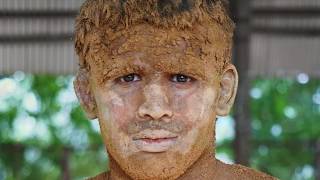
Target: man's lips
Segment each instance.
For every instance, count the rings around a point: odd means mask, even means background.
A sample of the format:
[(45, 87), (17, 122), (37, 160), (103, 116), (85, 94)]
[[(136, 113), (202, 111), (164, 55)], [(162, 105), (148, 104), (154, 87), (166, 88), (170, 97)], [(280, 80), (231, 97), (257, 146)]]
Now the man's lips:
[(136, 146), (136, 147), (142, 151), (147, 152), (162, 152), (166, 151), (172, 147), (175, 143), (178, 137), (177, 135), (168, 131), (164, 130), (149, 130), (149, 129), (143, 131), (136, 135), (132, 138), (133, 142)]
[(163, 138), (144, 138), (138, 139), (136, 140), (141, 140), (146, 142), (147, 143), (160, 143), (165, 141), (172, 140), (176, 139), (178, 137), (167, 137)]

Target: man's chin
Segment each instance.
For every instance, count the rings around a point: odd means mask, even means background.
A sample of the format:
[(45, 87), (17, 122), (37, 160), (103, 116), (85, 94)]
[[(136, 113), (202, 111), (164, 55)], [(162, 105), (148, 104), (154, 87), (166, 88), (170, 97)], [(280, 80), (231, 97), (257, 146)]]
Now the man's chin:
[(126, 161), (118, 162), (124, 171), (130, 176), (134, 179), (174, 179), (182, 175), (189, 166), (187, 165), (190, 164), (184, 161), (188, 158), (177, 154), (169, 151), (159, 152), (149, 152), (141, 151), (132, 155), (128, 158), (124, 159)]
[[(197, 145), (187, 146), (187, 144), (196, 144), (190, 142), (186, 143), (183, 136), (167, 136), (166, 139), (162, 138), (155, 138), (143, 139), (146, 137), (127, 138), (131, 140), (127, 147), (131, 147), (130, 150), (126, 148), (127, 152), (127, 156), (118, 148), (110, 148), (109, 154), (114, 158), (122, 170), (128, 175), (134, 179), (175, 179), (184, 174), (189, 167), (199, 158), (203, 151), (202, 146)], [(134, 140), (140, 140), (144, 142), (136, 141)], [(181, 144), (186, 145), (181, 147)]]

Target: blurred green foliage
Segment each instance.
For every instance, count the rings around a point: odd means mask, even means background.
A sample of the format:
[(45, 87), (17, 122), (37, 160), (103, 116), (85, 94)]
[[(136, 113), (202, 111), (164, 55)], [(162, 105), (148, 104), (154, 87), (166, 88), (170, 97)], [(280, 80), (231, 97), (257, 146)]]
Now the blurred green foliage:
[(251, 93), (252, 96), (251, 105), (252, 129), (253, 133), (252, 141), (253, 147), (252, 146), (253, 153), (251, 157), (251, 165), (282, 179), (314, 179), (315, 147), (317, 141), (320, 137), (320, 80), (309, 80), (301, 81), (293, 79), (288, 79), (284, 80), (278, 79), (258, 79), (253, 82)]
[(0, 82), (0, 157), (0, 179), (16, 180), (19, 179), (28, 179), (32, 180), (39, 179), (61, 179), (63, 172), (68, 171), (71, 179), (81, 179), (87, 176), (94, 175), (106, 170), (107, 166), (107, 158), (99, 132), (97, 122), (87, 120), (77, 101), (73, 91), (72, 80), (71, 76), (64, 77), (48, 76), (39, 76), (25, 75), (20, 72), (12, 76), (4, 78)]
[[(19, 179), (61, 179), (66, 173), (73, 179), (81, 179), (87, 176), (91, 176), (107, 170), (107, 156), (100, 136), (97, 121), (87, 119), (80, 107), (73, 91), (72, 76), (66, 76), (26, 75), (20, 71), (11, 76), (1, 77), (0, 83), (0, 179), (14, 180)], [(282, 179), (314, 179), (314, 143), (320, 136), (320, 80), (310, 80), (306, 83), (301, 83), (294, 79), (257, 79), (252, 82), (251, 97), (252, 137), (252, 147), (251, 166), (273, 175)], [(231, 147), (233, 139), (227, 138), (217, 143), (217, 153), (223, 153), (233, 160), (233, 152)]]

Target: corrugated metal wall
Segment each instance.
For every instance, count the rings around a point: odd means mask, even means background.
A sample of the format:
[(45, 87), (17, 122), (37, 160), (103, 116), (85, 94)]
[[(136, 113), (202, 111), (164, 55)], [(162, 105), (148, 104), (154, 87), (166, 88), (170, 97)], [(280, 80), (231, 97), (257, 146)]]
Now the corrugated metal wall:
[(263, 76), (267, 75), (272, 76), (290, 76), (295, 75), (298, 73), (305, 73), (315, 77), (320, 77), (320, 58), (319, 54), (320, 46), (320, 0), (252, 0), (252, 8), (253, 16), (251, 19), (252, 33), (251, 37), (250, 54), (251, 58), (250, 67), (250, 72), (251, 76), (259, 75)]
[[(80, 6), (84, 0), (0, 0), (0, 73), (10, 73), (20, 70), (33, 73), (70, 74), (74, 74), (77, 68), (77, 63), (73, 48), (72, 38), (74, 23), (74, 18)], [(319, 56), (320, 44), (320, 0), (252, 0), (252, 18), (250, 19), (252, 32), (250, 46), (250, 76), (289, 76), (304, 72), (316, 77), (320, 77), (320, 60)]]
[(45, 11), (51, 11), (64, 10), (62, 11), (76, 10), (78, 9), (84, 0), (1, 0), (1, 4), (0, 9), (2, 11), (38, 11), (36, 10)]
[(0, 10), (0, 73), (12, 73), (19, 70), (31, 73), (52, 74), (68, 74), (75, 73), (77, 66), (77, 61), (74, 53), (72, 40), (75, 16), (83, 0), (1, 0)]

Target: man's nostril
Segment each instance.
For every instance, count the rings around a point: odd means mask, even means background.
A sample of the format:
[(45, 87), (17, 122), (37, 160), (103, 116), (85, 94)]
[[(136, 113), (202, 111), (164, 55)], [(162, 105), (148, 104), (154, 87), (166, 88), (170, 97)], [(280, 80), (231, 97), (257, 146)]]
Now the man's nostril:
[(141, 105), (138, 110), (138, 114), (139, 118), (148, 119), (159, 120), (163, 118), (167, 119), (172, 117), (172, 113), (173, 114), (170, 107), (166, 104), (161, 104), (157, 103), (151, 104), (144, 103), (146, 104)]

